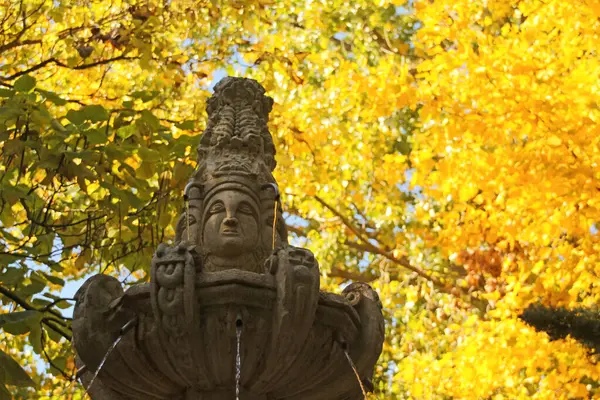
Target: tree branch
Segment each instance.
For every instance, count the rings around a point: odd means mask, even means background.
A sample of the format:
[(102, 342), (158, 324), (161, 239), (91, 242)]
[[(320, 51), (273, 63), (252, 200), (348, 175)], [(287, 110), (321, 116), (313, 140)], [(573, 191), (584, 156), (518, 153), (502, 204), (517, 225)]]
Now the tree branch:
[(364, 274), (350, 271), (341, 269), (337, 267), (332, 267), (330, 272), (328, 275), (332, 277), (338, 277), (343, 279), (350, 280), (357, 282), (369, 283), (375, 281), (378, 277), (371, 274)]
[(40, 337), (42, 350), (45, 357), (49, 364), (61, 373), (66, 379), (70, 381), (74, 379), (74, 378), (70, 376), (64, 371), (55, 364), (52, 360), (47, 352), (46, 347), (46, 333), (45, 331), (42, 323), (40, 323), (40, 326), (42, 330), (41, 336)]
[[(99, 61), (74, 67), (71, 69), (80, 70), (91, 68), (96, 66), (103, 65), (116, 61), (129, 60), (135, 60), (140, 58), (138, 57), (137, 57), (121, 55), (110, 59), (101, 60)], [(64, 65), (60, 65), (66, 67), (68, 68), (68, 66)]]
[(287, 224), (286, 223), (287, 229), (287, 230), (294, 233), (299, 236), (305, 237), (307, 234), (302, 228), (295, 226)]
[[(11, 300), (21, 307), (26, 310), (41, 312), (43, 312), (34, 307), (14, 293), (4, 287), (0, 286), (0, 294)], [(48, 326), (48, 327), (61, 335), (70, 341), (71, 339), (71, 335), (63, 330), (63, 329), (55, 324), (59, 322), (56, 319), (42, 318), (42, 322)], [(60, 313), (54, 312), (53, 314), (63, 318), (63, 317)], [(52, 313), (53, 309), (48, 311)]]
[[(44, 221), (39, 221), (34, 217), (26, 203), (24, 199), (21, 199), (20, 202), (24, 209), (26, 213), (27, 217), (27, 221), (23, 221), (25, 222), (30, 221), (42, 227), (49, 229), (57, 229), (66, 228), (74, 226), (85, 223), (89, 221), (93, 221), (105, 218), (108, 215), (104, 214), (97, 217), (89, 218), (85, 218), (81, 220), (62, 224), (49, 224)], [(49, 210), (49, 207), (44, 207)], [(15, 225), (20, 225), (20, 223)]]
[[(362, 233), (351, 221), (330, 205), (318, 196), (313, 196), (317, 201), (336, 216), (362, 243), (346, 242), (347, 245), (355, 247), (362, 251), (380, 255), (397, 265), (409, 270), (417, 274), (423, 278), (431, 282), (439, 289), (444, 292), (453, 294), (456, 288), (467, 295), (464, 288), (456, 287), (447, 284), (423, 270), (411, 264), (406, 256), (398, 257), (380, 247), (377, 246), (370, 241)], [(367, 278), (361, 276), (363, 280)]]
[(0, 54), (13, 48), (18, 47), (35, 44), (40, 44), (43, 42), (40, 40), (36, 40), (30, 39), (22, 41), (18, 41), (18, 39), (16, 39), (4, 45), (0, 46)]
[(346, 227), (351, 230), (362, 243), (362, 250), (381, 255), (389, 260), (399, 265), (416, 273), (422, 277), (433, 282), (433, 283), (441, 288), (445, 288), (446, 286), (436, 278), (430, 275), (421, 269), (410, 264), (407, 257), (403, 256), (399, 258), (372, 243), (368, 238), (363, 235), (357, 227), (338, 211), (318, 196), (314, 196), (319, 203), (332, 212), (335, 216), (339, 218)]
[[(16, 35), (12, 41), (1, 46), (0, 47), (0, 55), (4, 52), (13, 48), (31, 44), (39, 44), (43, 41), (39, 40), (25, 40), (21, 42), (19, 40), (32, 25), (27, 26), (27, 19), (33, 15), (43, 7), (45, 1), (42, 1), (39, 6), (35, 9), (28, 15), (23, 10), (22, 23), (22, 28)], [(23, 4), (21, 1), (20, 12), (22, 9)]]
[(10, 81), (15, 79), (21, 76), (38, 70), (44, 67), (49, 64), (54, 64), (60, 67), (76, 70), (82, 70), (95, 67), (101, 65), (107, 64), (112, 62), (126, 60), (134, 60), (140, 57), (133, 57), (123, 55), (119, 56), (94, 62), (73, 67), (70, 67), (55, 58), (51, 58), (41, 62), (40, 63), (25, 70), (16, 73), (7, 77), (0, 77), (0, 81)]

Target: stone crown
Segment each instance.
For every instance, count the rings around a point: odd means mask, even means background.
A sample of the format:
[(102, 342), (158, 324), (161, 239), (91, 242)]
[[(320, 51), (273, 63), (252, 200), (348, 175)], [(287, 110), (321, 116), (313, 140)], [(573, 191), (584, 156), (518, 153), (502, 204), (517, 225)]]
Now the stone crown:
[(265, 96), (265, 91), (257, 81), (249, 79), (230, 77), (226, 77), (216, 85), (214, 95), (208, 100), (207, 109), (209, 119), (198, 148), (198, 169), (194, 177), (195, 181), (206, 182), (224, 176), (249, 179), (258, 183), (274, 182), (272, 172), (276, 166), (275, 157), (275, 149), (272, 138), (267, 126), (269, 113), (272, 109), (273, 101), (270, 97)]

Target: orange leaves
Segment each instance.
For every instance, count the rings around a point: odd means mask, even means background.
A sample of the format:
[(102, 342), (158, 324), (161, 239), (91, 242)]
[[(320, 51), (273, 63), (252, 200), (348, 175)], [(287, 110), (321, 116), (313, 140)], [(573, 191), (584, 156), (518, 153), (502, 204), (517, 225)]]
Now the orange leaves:
[(471, 252), (464, 251), (460, 252), (456, 259), (456, 263), (462, 264), (469, 273), (478, 274), (488, 274), (495, 278), (500, 277), (502, 270), (502, 266), (503, 256), (497, 249), (488, 249), (486, 250), (482, 250)]

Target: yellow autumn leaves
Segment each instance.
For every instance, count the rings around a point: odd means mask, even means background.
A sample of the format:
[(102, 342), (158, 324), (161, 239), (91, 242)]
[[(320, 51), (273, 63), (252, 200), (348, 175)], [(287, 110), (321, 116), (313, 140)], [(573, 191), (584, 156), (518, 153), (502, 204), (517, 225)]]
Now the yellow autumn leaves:
[[(486, 312), (486, 321), (462, 326), (455, 346), (436, 360), (422, 354), (404, 360), (399, 380), (416, 383), (411, 392), (415, 398), (438, 398), (442, 393), (457, 398), (572, 398), (590, 396), (596, 389), (585, 380), (598, 380), (598, 370), (578, 344), (568, 341), (547, 343), (545, 335), (533, 333), (514, 318), (530, 302), (569, 307), (598, 305), (600, 292), (595, 286), (600, 242), (594, 225), (600, 218), (600, 168), (598, 112), (600, 60), (595, 50), (600, 40), (597, 4), (590, 2), (534, 1), (420, 1), (415, 4), (416, 16), (424, 25), (416, 34), (415, 45), (426, 60), (418, 65), (416, 98), (420, 105), (421, 131), (415, 136), (413, 185), (423, 186), (426, 196), (417, 210), (436, 208), (435, 212), (420, 213), (435, 222), (436, 233), (427, 237), (431, 246), (439, 246), (451, 259), (466, 249), (472, 253), (491, 248), (502, 253), (503, 261), (498, 290), (481, 296), (492, 301), (495, 310)], [(426, 371), (412, 377), (410, 370)]]
[[(85, 3), (47, 2), (43, 11), (32, 14), (22, 40), (40, 42), (5, 50), (0, 76), (8, 77), (55, 57), (63, 66), (51, 61), (31, 72), (39, 88), (64, 99), (48, 106), (56, 125), (43, 134), (46, 142), (57, 132), (63, 135), (82, 106), (102, 106), (107, 116), (59, 140), (97, 176), (68, 180), (68, 192), (52, 195), (58, 184), (48, 177), (54, 168), (32, 168), (20, 176), (12, 162), (4, 182), (28, 181), (46, 201), (51, 195), (65, 209), (50, 213), (59, 225), (85, 219), (109, 193), (119, 190), (122, 198), (104, 203), (111, 217), (99, 240), (111, 243), (100, 260), (123, 250), (121, 239), (138, 235), (145, 250), (118, 261), (108, 273), (130, 267), (140, 279), (146, 266), (137, 264), (157, 241), (157, 230), (138, 232), (142, 226), (164, 228), (164, 241), (173, 236), (169, 224), (180, 213), (178, 195), (194, 164), (194, 147), (205, 122), (204, 105), (214, 72), (255, 77), (275, 100), (270, 125), (278, 151), (276, 176), (282, 189), (286, 216), (297, 240), (314, 251), (320, 261), (324, 288), (335, 290), (348, 279), (368, 280), (379, 292), (388, 318), (386, 341), (374, 381), (378, 397), (395, 399), (566, 398), (597, 396), (598, 370), (578, 344), (570, 340), (551, 342), (515, 318), (526, 305), (539, 300), (547, 305), (592, 307), (598, 304), (600, 193), (600, 61), (598, 57), (600, 4), (596, 1), (522, 0), (364, 1), (322, 0), (252, 1), (150, 2), (142, 12), (127, 1)], [(89, 250), (67, 255), (58, 274), (68, 280), (99, 262)], [(15, 224), (27, 218), (16, 198), (2, 223)], [(75, 247), (85, 223), (60, 240)], [(121, 217), (143, 209), (148, 213), (124, 227)], [(5, 34), (15, 38), (22, 26), (15, 23)], [(67, 218), (71, 210), (84, 213), (71, 221)], [(153, 204), (154, 194), (161, 192), (164, 199)], [(90, 163), (90, 150), (99, 158)]]

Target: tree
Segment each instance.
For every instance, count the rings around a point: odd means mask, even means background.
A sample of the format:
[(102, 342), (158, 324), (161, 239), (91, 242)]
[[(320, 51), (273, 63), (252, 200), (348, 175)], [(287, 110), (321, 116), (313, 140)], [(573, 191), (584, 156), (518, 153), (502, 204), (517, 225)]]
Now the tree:
[(556, 340), (563, 339), (570, 336), (581, 343), (588, 348), (593, 354), (597, 354), (600, 347), (600, 324), (598, 313), (587, 309), (580, 309), (568, 310), (564, 308), (556, 308), (548, 307), (538, 304), (532, 304), (525, 309), (520, 318), (537, 330), (546, 332), (552, 340)]
[(429, 221), (422, 237), (428, 247), (438, 248), (447, 259), (464, 267), (466, 275), (456, 283), (470, 288), (489, 303), (486, 313), (450, 332), (449, 344), (436, 359), (426, 353), (405, 361), (399, 368), (428, 363), (429, 372), (417, 377), (425, 386), (434, 382), (434, 393), (467, 398), (587, 398), (598, 395), (598, 370), (584, 348), (571, 339), (548, 342), (548, 336), (530, 331), (517, 318), (529, 303), (540, 302), (549, 307), (590, 308), (599, 303), (596, 285), (598, 240), (595, 224), (598, 220), (597, 132), (597, 75), (600, 65), (594, 45), (599, 13), (594, 2), (579, 2), (572, 9), (559, 1), (417, 2), (417, 16), (424, 26), (415, 34), (415, 49), (424, 59), (417, 68), (420, 128), (411, 153), (415, 168), (413, 183), (423, 187), (423, 199), (415, 208), (420, 221)]
[[(159, 242), (173, 239), (172, 227), (182, 205), (182, 190), (195, 165), (195, 149), (205, 123), (204, 105), (215, 70), (257, 78), (276, 101), (270, 125), (278, 151), (278, 176), (291, 233), (314, 252), (323, 267), (323, 285), (332, 291), (347, 280), (369, 282), (380, 294), (388, 320), (387, 338), (374, 383), (379, 398), (572, 398), (596, 395), (600, 377), (585, 348), (570, 339), (553, 341), (520, 322), (518, 316), (531, 301), (557, 307), (590, 307), (598, 302), (594, 281), (598, 238), (594, 223), (598, 221), (597, 55), (595, 39), (600, 11), (591, 1), (574, 4), (556, 1), (342, 1), (258, 0), (171, 2), (86, 2), (12, 0), (0, 12), (0, 233), (1, 381), (15, 398), (81, 398), (81, 388), (70, 382), (75, 369), (69, 344), (70, 326), (61, 309), (71, 302), (56, 296), (65, 283), (100, 271), (120, 277), (126, 285), (146, 280), (151, 254)], [(31, 381), (25, 377), (10, 359), (24, 366)]]

